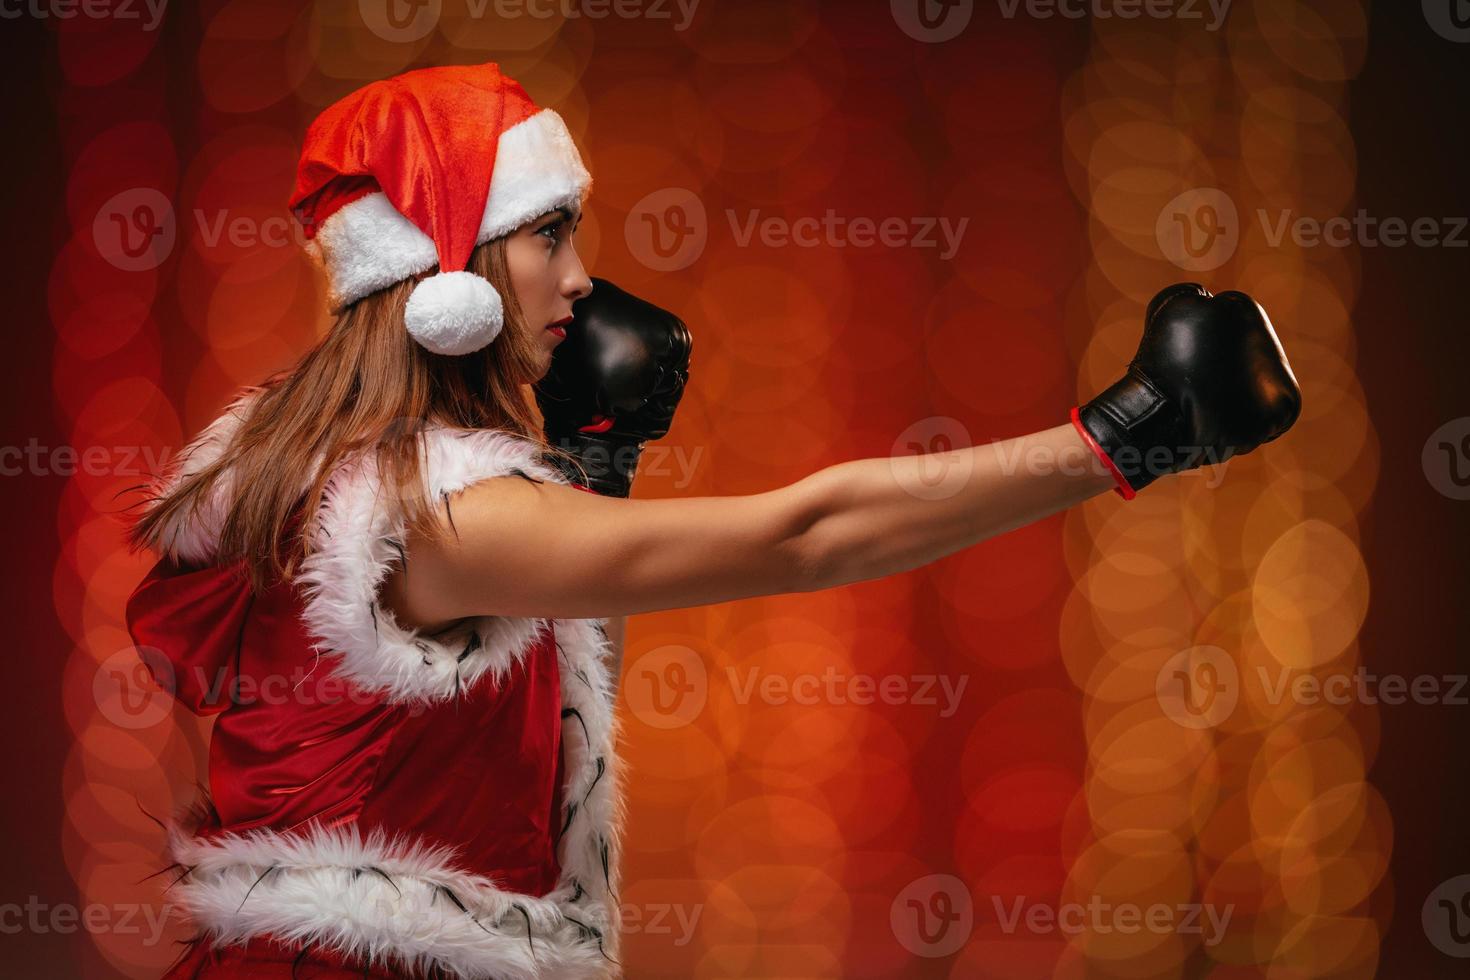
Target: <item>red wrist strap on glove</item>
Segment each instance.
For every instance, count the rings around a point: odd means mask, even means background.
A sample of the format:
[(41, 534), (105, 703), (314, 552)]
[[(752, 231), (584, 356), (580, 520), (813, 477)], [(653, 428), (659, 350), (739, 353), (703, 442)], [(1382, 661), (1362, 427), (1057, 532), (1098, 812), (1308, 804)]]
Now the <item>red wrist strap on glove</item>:
[(1074, 406), (1070, 412), (1070, 420), (1085, 442), (1097, 457), (1102, 460), (1108, 471), (1117, 483), (1113, 490), (1126, 500), (1131, 500), (1136, 496), (1137, 492), (1126, 480), (1116, 465), (1081, 423), (1079, 413), (1080, 406)]

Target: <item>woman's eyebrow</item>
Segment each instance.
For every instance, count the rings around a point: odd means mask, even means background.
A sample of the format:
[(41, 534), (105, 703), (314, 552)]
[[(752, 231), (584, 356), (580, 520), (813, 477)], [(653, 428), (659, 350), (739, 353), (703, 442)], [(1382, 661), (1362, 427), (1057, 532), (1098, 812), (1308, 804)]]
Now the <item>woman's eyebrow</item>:
[[(574, 228), (581, 223), (583, 213), (579, 210), (574, 212), (570, 208), (562, 206), (547, 212), (535, 220), (539, 223), (545, 222), (550, 218), (555, 218), (561, 221), (570, 223), (575, 218)], [(549, 223), (540, 225), (547, 228)]]

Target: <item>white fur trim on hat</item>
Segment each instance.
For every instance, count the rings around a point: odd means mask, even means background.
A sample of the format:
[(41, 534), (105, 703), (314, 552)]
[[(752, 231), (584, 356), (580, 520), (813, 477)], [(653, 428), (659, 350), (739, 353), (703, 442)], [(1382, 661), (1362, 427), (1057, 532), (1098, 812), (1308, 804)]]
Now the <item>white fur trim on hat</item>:
[(488, 200), (477, 241), (481, 243), (503, 235), (556, 207), (580, 203), (590, 189), (591, 177), (581, 160), (576, 146), (562, 118), (551, 110), (543, 110), (504, 132), (501, 137)]
[(437, 273), (417, 284), (411, 294), (405, 309), (405, 324), (410, 335), (425, 348), (435, 353), (449, 355), (464, 355), (480, 349), (492, 342), (503, 327), (503, 303), (500, 294), (488, 280), (470, 270)]
[[(374, 192), (345, 205), (323, 221), (307, 250), (322, 263), (327, 276), (332, 310), (336, 312), (363, 297), (434, 267), (439, 262), (433, 240), (394, 208), (382, 192)], [(555, 208), (582, 204), (591, 189), (591, 177), (563, 120), (553, 109), (543, 109), (500, 134), (489, 196), (475, 244), (498, 237)]]

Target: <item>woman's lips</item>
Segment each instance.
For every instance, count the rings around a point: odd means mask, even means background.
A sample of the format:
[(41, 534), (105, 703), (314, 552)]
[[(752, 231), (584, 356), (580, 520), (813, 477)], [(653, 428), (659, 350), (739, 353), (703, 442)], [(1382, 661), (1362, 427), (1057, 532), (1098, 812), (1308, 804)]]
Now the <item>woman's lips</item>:
[(570, 316), (562, 320), (548, 326), (547, 329), (558, 337), (566, 338), (566, 326), (572, 322), (574, 317)]

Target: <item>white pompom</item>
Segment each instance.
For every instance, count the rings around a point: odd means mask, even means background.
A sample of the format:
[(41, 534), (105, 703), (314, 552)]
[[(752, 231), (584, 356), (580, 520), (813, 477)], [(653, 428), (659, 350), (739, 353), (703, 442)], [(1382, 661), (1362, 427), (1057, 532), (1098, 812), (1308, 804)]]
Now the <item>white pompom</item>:
[(409, 333), (421, 345), (435, 354), (464, 355), (480, 349), (492, 342), (502, 329), (504, 316), (502, 297), (487, 279), (468, 271), (453, 271), (434, 275), (421, 281), (411, 293), (405, 311), (405, 322)]

